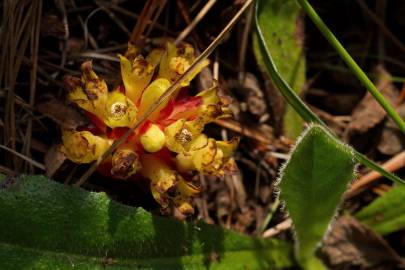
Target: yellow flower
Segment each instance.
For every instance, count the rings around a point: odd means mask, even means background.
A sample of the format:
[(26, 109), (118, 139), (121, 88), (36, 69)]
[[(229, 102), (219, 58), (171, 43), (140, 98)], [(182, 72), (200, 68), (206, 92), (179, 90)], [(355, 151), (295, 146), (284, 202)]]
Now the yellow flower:
[(141, 96), (143, 91), (149, 84), (152, 78), (154, 71), (154, 66), (152, 65), (140, 55), (135, 58), (132, 62), (127, 58), (121, 55), (119, 55), (121, 67), (121, 74), (122, 78), (125, 88), (125, 93), (128, 98), (136, 105)]
[(151, 180), (151, 192), (156, 201), (160, 204), (162, 212), (165, 212), (169, 206), (170, 201), (172, 201), (179, 211), (185, 215), (189, 215), (194, 213), (194, 210), (191, 204), (191, 198), (200, 192), (198, 188), (187, 182), (176, 171), (172, 169), (160, 159), (152, 155), (148, 154), (142, 156), (142, 168), (141, 172), (143, 176)]
[(188, 150), (191, 142), (201, 134), (202, 129), (196, 126), (193, 121), (187, 121), (184, 119), (180, 119), (172, 124), (165, 128), (166, 140), (166, 145), (168, 149), (176, 153), (180, 153)]
[(122, 93), (118, 91), (113, 91), (108, 94), (108, 98), (105, 111), (105, 124), (112, 128), (119, 127), (131, 127), (135, 123), (137, 114), (137, 109), (135, 105)]
[(152, 181), (150, 186), (152, 194), (154, 198), (160, 205), (163, 210), (167, 209), (169, 205), (169, 200), (168, 191), (175, 186), (179, 179), (180, 179), (180, 175), (176, 171), (172, 169), (159, 158), (150, 154), (146, 154), (142, 156), (141, 161), (142, 165), (141, 174)]
[(185, 171), (196, 170), (202, 173), (210, 175), (215, 175), (221, 177), (227, 172), (234, 172), (237, 168), (232, 156), (239, 143), (239, 139), (237, 138), (227, 141), (216, 141), (212, 138), (208, 138), (204, 135), (200, 135), (191, 145), (190, 150), (185, 152), (179, 153), (176, 157), (176, 163), (179, 171)]
[(93, 70), (91, 60), (83, 63), (81, 67), (83, 72), (81, 80), (70, 76), (65, 77), (64, 83), (69, 92), (68, 97), (70, 101), (76, 103), (80, 107), (85, 110), (95, 115), (101, 119), (103, 119), (104, 115), (104, 111), (106, 104), (108, 96), (108, 91), (107, 86), (104, 80), (99, 78)]
[[(192, 198), (196, 196), (200, 190), (185, 179), (196, 172), (222, 177), (226, 173), (233, 173), (237, 168), (233, 156), (240, 139), (220, 141), (208, 137), (203, 133), (205, 125), (219, 118), (230, 116), (229, 99), (220, 95), (217, 84), (195, 96), (187, 96), (186, 91), (191, 81), (210, 62), (206, 60), (201, 62), (185, 79), (168, 100), (159, 105), (139, 128), (130, 134), (122, 144), (114, 152), (111, 157), (99, 165), (98, 171), (104, 175), (126, 180), (138, 174), (150, 180), (150, 189), (153, 197), (159, 204), (162, 211), (167, 212), (172, 205), (185, 215), (193, 214)], [(130, 43), (125, 56), (119, 55), (122, 81), (113, 91), (109, 92), (105, 81), (93, 71), (91, 62), (83, 62), (81, 79), (67, 76), (64, 82), (69, 91), (68, 98), (86, 111), (91, 125), (84, 127), (85, 131), (63, 131), (61, 150), (67, 158), (77, 163), (87, 163), (98, 160), (108, 149), (114, 141), (118, 140), (140, 119), (180, 76), (184, 75), (195, 60), (194, 48), (190, 44), (184, 43), (177, 45), (169, 41), (164, 44), (164, 48), (153, 49), (145, 58), (139, 53), (143, 51)]]
[(192, 205), (192, 198), (196, 196), (200, 191), (201, 190), (190, 183), (186, 182), (185, 180), (181, 178), (177, 183), (175, 187), (174, 193), (171, 198), (174, 204), (181, 213), (187, 216), (190, 215), (194, 214), (194, 209)]
[[(173, 42), (166, 42), (166, 50), (162, 55), (160, 64), (158, 77), (167, 79), (171, 82), (175, 82), (192, 64), (195, 59), (193, 47), (189, 44), (185, 43), (182, 43), (176, 47)], [(188, 86), (193, 78), (205, 67), (209, 64), (209, 60), (205, 59), (199, 63), (195, 70), (188, 76), (185, 79), (181, 84), (182, 87)]]
[(95, 135), (88, 131), (74, 131), (64, 130), (62, 136), (63, 145), (59, 149), (65, 154), (67, 158), (76, 163), (89, 163), (98, 159), (99, 159), (110, 146), (112, 143), (112, 141)]
[(193, 115), (196, 118), (192, 120), (180, 119), (165, 128), (166, 140), (166, 145), (172, 152), (181, 153), (189, 150), (189, 145), (203, 132), (204, 126), (218, 118), (229, 116), (230, 112), (227, 106), (229, 103), (226, 99), (219, 96), (218, 93), (218, 86), (213, 87), (196, 95), (202, 99), (200, 106), (199, 104)]

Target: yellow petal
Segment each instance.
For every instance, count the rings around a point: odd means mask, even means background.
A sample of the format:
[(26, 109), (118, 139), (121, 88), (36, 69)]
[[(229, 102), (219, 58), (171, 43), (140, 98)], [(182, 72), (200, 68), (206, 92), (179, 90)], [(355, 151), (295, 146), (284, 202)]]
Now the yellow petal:
[(146, 60), (154, 67), (156, 67), (161, 61), (163, 55), (165, 51), (165, 50), (158, 48), (159, 49), (154, 49), (147, 55)]
[[(139, 115), (143, 115), (150, 107), (154, 102), (158, 100), (163, 93), (169, 88), (171, 83), (168, 80), (160, 78), (162, 79), (157, 79), (152, 82), (144, 91), (142, 95), (140, 104), (139, 109)], [(160, 110), (161, 110), (166, 106), (168, 101), (165, 101), (156, 109), (148, 119), (152, 121), (156, 119), (158, 117)]]
[(112, 128), (119, 127), (131, 127), (135, 123), (137, 115), (137, 109), (133, 102), (126, 97), (125, 95), (118, 91), (114, 91), (109, 93), (105, 113), (105, 124)]
[(135, 174), (141, 167), (141, 165), (138, 154), (136, 153), (132, 144), (123, 144), (116, 150), (112, 156), (111, 160), (112, 164), (111, 173), (114, 177), (122, 179), (126, 179)]
[(140, 141), (144, 149), (149, 152), (152, 153), (156, 152), (162, 149), (165, 144), (165, 135), (161, 129), (156, 125), (155, 124), (151, 124), (151, 125), (145, 133), (140, 136)]
[(176, 185), (174, 195), (172, 198), (174, 204), (181, 213), (185, 215), (191, 215), (195, 212), (194, 211), (192, 204), (191, 206), (192, 198), (196, 195), (201, 191), (198, 188), (187, 182), (183, 179), (181, 178)]
[(159, 72), (158, 77), (160, 78), (164, 78), (172, 82), (176, 80), (176, 76), (177, 76), (176, 72), (171, 69), (170, 66), (171, 59), (177, 56), (177, 49), (173, 42), (167, 42), (166, 46), (166, 50), (162, 56), (159, 68)]
[(198, 138), (191, 143), (188, 152), (183, 152), (178, 154), (175, 158), (177, 169), (181, 172), (196, 170), (202, 173), (210, 175), (214, 175), (222, 177), (225, 173), (234, 173), (237, 169), (236, 163), (231, 157), (237, 146), (239, 141), (237, 138), (229, 141), (216, 141), (201, 134)]
[(142, 155), (141, 161), (142, 165), (141, 174), (145, 177), (151, 180), (151, 190), (153, 198), (161, 205), (162, 209), (166, 209), (169, 205), (169, 198), (167, 192), (176, 185), (179, 176), (178, 176), (177, 172), (169, 168), (163, 161), (158, 158), (150, 154)]
[(68, 99), (72, 102), (77, 104), (81, 108), (85, 110), (94, 114), (101, 119), (103, 119), (103, 110), (105, 106), (107, 91), (106, 87), (102, 82), (92, 81), (86, 80), (86, 83), (83, 82), (83, 78), (81, 79), (71, 76), (66, 76), (64, 79), (64, 83), (65, 87), (68, 91)]
[(227, 158), (232, 157), (237, 148), (239, 144), (240, 139), (237, 137), (235, 137), (230, 140), (226, 141), (216, 141), (216, 144), (218, 148), (222, 150), (223, 154), (224, 157)]
[(193, 154), (189, 152), (182, 152), (177, 155), (175, 159), (176, 165), (177, 170), (180, 172), (186, 172), (196, 170), (196, 169), (193, 162)]
[[(101, 119), (103, 119), (103, 114), (107, 100), (108, 96), (108, 89), (105, 80), (101, 79), (97, 75), (93, 70), (91, 61), (86, 61), (81, 66), (82, 72), (82, 77), (83, 89), (84, 93), (87, 98), (86, 102), (82, 108), (87, 110), (98, 116)], [(86, 107), (90, 109), (86, 109)]]
[(213, 120), (218, 118), (230, 116), (231, 113), (228, 107), (230, 103), (230, 98), (226, 97), (219, 96), (219, 89), (216, 84), (211, 88), (200, 92), (197, 96), (203, 98), (203, 104), (199, 108), (199, 113), (207, 115), (207, 117)]
[(122, 78), (125, 88), (126, 94), (131, 101), (136, 105), (142, 94), (142, 92), (147, 86), (150, 82), (154, 72), (154, 67), (146, 60), (140, 55), (135, 58), (132, 62), (128, 59), (122, 55), (118, 55), (120, 59), (121, 70), (121, 74)]
[[(181, 43), (176, 47), (173, 42), (167, 42), (166, 47), (166, 52), (162, 55), (160, 64), (158, 78), (165, 78), (172, 82), (176, 81), (181, 75), (185, 73), (187, 69), (191, 66), (195, 59), (194, 51), (193, 47), (189, 44), (185, 43)], [(188, 86), (194, 77), (205, 67), (209, 64), (209, 60), (205, 59), (206, 60), (201, 61), (191, 74), (186, 77), (181, 84), (182, 87)]]
[(195, 165), (195, 160), (199, 160), (201, 156), (201, 153), (197, 151), (200, 150), (205, 150), (208, 146), (210, 140), (205, 134), (201, 134), (197, 136), (198, 137), (191, 142), (190, 142), (187, 149), (183, 149), (183, 152), (180, 152), (176, 157), (176, 163), (177, 169), (181, 172), (185, 172), (195, 170), (197, 170), (196, 163)]
[[(182, 87), (185, 87), (189, 85), (190, 83), (195, 77), (197, 75), (201, 72), (202, 69), (210, 64), (210, 62), (208, 59), (204, 59), (206, 60), (201, 61), (189, 75), (187, 75), (181, 84)], [(191, 62), (190, 64), (192, 64)]]
[(223, 154), (222, 150), (217, 148), (216, 143), (214, 139), (209, 139), (207, 146), (201, 149), (194, 152), (193, 157), (193, 163), (196, 169), (201, 172), (211, 175), (216, 175), (223, 176), (224, 174), (222, 168), (223, 162), (222, 157), (223, 159)]
[(67, 158), (76, 163), (89, 163), (96, 160), (101, 157), (104, 153), (111, 145), (112, 141), (95, 135), (87, 131), (72, 131), (64, 130), (62, 136), (62, 143), (60, 150), (65, 154)]
[(125, 57), (130, 60), (132, 60), (136, 58), (140, 53), (140, 49), (134, 44), (130, 42), (128, 42), (128, 46), (127, 50), (125, 54)]
[(184, 119), (180, 119), (165, 128), (166, 140), (166, 144), (167, 148), (173, 152), (180, 153), (186, 151), (188, 151), (190, 147), (190, 143), (199, 136), (202, 130), (195, 127), (194, 122), (192, 121), (187, 121)]
[(185, 58), (181, 57), (172, 57), (169, 62), (169, 68), (172, 72), (173, 71), (179, 75), (180, 75), (184, 74), (186, 70), (190, 67), (190, 63)]

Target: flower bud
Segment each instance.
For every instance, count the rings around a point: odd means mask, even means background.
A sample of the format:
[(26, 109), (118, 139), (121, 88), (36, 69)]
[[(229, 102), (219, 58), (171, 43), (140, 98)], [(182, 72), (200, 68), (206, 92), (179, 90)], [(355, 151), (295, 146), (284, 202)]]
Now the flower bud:
[[(143, 115), (150, 107), (153, 103), (157, 101), (164, 92), (169, 88), (171, 84), (167, 79), (164, 79), (160, 78), (162, 79), (157, 79), (152, 82), (144, 91), (142, 95), (139, 107), (139, 115)], [(153, 120), (157, 118), (159, 114), (160, 111), (166, 106), (168, 101), (165, 101), (153, 112), (149, 118), (149, 120)]]
[(104, 153), (110, 146), (112, 142), (110, 140), (94, 135), (88, 131), (70, 131), (64, 130), (62, 135), (62, 139), (63, 143), (60, 148), (61, 152), (65, 154), (68, 159), (76, 163), (89, 163), (96, 160), (101, 157)]
[(152, 153), (156, 152), (162, 149), (165, 144), (165, 135), (163, 131), (156, 125), (155, 124), (151, 124), (147, 131), (140, 136), (140, 141), (144, 149), (149, 152)]
[(111, 174), (115, 177), (122, 179), (127, 179), (138, 171), (141, 167), (141, 163), (140, 163), (138, 154), (133, 150), (127, 147), (121, 147), (115, 151), (111, 159), (112, 163)]

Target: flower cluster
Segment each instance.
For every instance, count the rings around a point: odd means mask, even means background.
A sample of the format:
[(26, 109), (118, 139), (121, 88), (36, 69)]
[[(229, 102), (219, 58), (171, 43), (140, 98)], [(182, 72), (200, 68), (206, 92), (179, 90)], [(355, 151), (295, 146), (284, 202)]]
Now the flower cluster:
[[(191, 184), (189, 180), (193, 173), (198, 172), (209, 175), (222, 176), (226, 173), (236, 171), (236, 166), (232, 156), (239, 142), (238, 137), (228, 141), (217, 141), (206, 136), (203, 132), (204, 126), (217, 118), (229, 116), (229, 98), (218, 95), (218, 85), (190, 97), (187, 92), (190, 81), (210, 62), (207, 60), (202, 62), (192, 74), (186, 78), (170, 99), (158, 107), (138, 129), (134, 131), (128, 139), (115, 150), (111, 157), (99, 165), (99, 171), (114, 178), (127, 179), (137, 174), (149, 179), (151, 192), (154, 198), (160, 205), (162, 211), (167, 211), (171, 203), (184, 215), (193, 214), (191, 199), (199, 192), (199, 188)], [(109, 92), (106, 82), (95, 73), (91, 61), (81, 64), (82, 74), (81, 78), (66, 76), (64, 83), (68, 91), (68, 99), (84, 110), (91, 124), (74, 130), (63, 130), (61, 150), (67, 158), (76, 163), (88, 163), (98, 160), (109, 147), (136, 123), (137, 119), (187, 70), (194, 60), (195, 56), (193, 47), (185, 43), (176, 46), (171, 42), (166, 42), (162, 48), (155, 48), (144, 58), (135, 47), (130, 46), (125, 56), (119, 55), (120, 61), (122, 83)]]

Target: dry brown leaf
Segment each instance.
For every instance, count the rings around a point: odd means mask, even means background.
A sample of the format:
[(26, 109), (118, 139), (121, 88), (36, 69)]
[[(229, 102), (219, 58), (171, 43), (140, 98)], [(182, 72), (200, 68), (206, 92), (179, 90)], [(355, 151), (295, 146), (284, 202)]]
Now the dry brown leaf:
[(41, 25), (40, 32), (41, 30), (41, 35), (45, 37), (50, 36), (62, 39), (65, 35), (66, 34), (66, 30), (61, 19), (57, 16), (52, 14), (49, 14), (42, 17), (41, 21)]
[(67, 105), (60, 101), (56, 99), (50, 99), (50, 100), (40, 103), (36, 105), (36, 109), (44, 115), (50, 118), (62, 127), (68, 129), (74, 129), (79, 126), (83, 125), (86, 123), (83, 116), (72, 107)]
[(343, 216), (336, 221), (333, 228), (324, 240), (321, 251), (325, 254), (332, 269), (368, 269), (373, 270), (382, 269), (386, 270), (391, 269), (405, 269), (405, 260), (396, 253), (383, 238), (370, 229), (363, 225), (354, 218), (347, 216)]
[[(357, 106), (355, 108), (352, 113), (352, 120), (348, 127), (349, 133), (364, 133), (378, 124), (386, 117), (386, 113), (379, 103), (375, 99), (368, 91), (367, 93)], [(392, 79), (390, 74), (381, 66), (377, 66), (376, 71), (377, 77), (379, 78), (376, 84), (376, 86), (380, 91), (383, 96), (392, 104), (394, 104), (398, 94), (398, 92), (392, 83)]]
[[(392, 119), (388, 119), (383, 130), (381, 138), (379, 143), (377, 147), (380, 152), (387, 155), (394, 155), (402, 151), (405, 147), (405, 136), (393, 121)], [(397, 110), (398, 114), (405, 120), (405, 102)]]
[(65, 155), (62, 152), (58, 151), (56, 144), (49, 149), (45, 155), (44, 160), (46, 171), (46, 176), (51, 177), (55, 174), (55, 173), (60, 167), (66, 159)]

